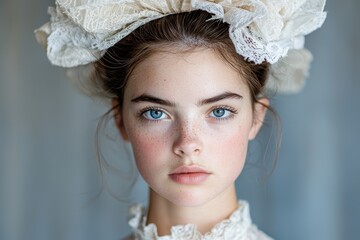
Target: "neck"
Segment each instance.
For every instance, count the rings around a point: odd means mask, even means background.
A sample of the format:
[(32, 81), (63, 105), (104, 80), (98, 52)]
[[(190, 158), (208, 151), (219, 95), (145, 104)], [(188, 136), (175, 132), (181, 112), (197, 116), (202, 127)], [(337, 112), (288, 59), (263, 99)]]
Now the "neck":
[(158, 234), (159, 236), (170, 235), (170, 230), (172, 226), (178, 225), (195, 224), (200, 232), (204, 234), (210, 231), (216, 224), (230, 216), (232, 212), (236, 210), (238, 206), (235, 188), (235, 186), (233, 185), (224, 192), (215, 198), (207, 202), (200, 206), (193, 207), (181, 206), (175, 204), (162, 197), (150, 189), (150, 197), (148, 214), (147, 219), (147, 224), (153, 223), (157, 226)]

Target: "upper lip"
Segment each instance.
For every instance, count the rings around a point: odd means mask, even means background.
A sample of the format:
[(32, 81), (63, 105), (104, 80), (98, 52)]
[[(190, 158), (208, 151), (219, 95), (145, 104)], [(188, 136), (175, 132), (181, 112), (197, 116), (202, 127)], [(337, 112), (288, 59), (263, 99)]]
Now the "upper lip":
[(177, 168), (173, 171), (169, 174), (171, 175), (174, 174), (178, 174), (195, 173), (207, 173), (207, 174), (211, 173), (204, 168), (199, 166), (191, 165), (184, 165)]

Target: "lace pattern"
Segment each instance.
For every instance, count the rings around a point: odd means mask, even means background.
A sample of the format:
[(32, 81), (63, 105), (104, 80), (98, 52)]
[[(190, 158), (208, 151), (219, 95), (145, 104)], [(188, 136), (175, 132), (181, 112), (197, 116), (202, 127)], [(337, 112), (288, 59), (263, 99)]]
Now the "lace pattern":
[(152, 224), (146, 225), (146, 209), (140, 205), (134, 205), (130, 210), (131, 217), (128, 224), (133, 228), (134, 234), (133, 238), (137, 240), (151, 240), (155, 239), (162, 240), (211, 240), (215, 239), (232, 240), (272, 240), (267, 236), (256, 228), (256, 226), (252, 224), (249, 212), (249, 207), (247, 202), (239, 199), (239, 206), (237, 210), (233, 212), (229, 218), (220, 222), (216, 225), (207, 233), (203, 235), (198, 231), (195, 225), (191, 224), (173, 226), (171, 229), (171, 234), (167, 236), (158, 236), (156, 225)]
[[(56, 0), (56, 8), (49, 8), (50, 22), (35, 31), (38, 42), (46, 48), (48, 57), (52, 64), (68, 68), (89, 64), (99, 59), (104, 53), (109, 48), (125, 37), (138, 27), (148, 22), (171, 14), (199, 10), (207, 11), (212, 14), (212, 19), (219, 19), (229, 24), (229, 34), (234, 44), (236, 51), (247, 60), (258, 64), (266, 61), (273, 64), (282, 59), (281, 63), (293, 60), (286, 58), (289, 51), (302, 49), (304, 45), (304, 35), (308, 34), (321, 26), (327, 14), (323, 12), (325, 0), (80, 0)], [(278, 83), (269, 84), (269, 86), (276, 86), (286, 90), (280, 84), (283, 80)], [(308, 69), (308, 66), (301, 66), (299, 70)], [(308, 65), (310, 61), (301, 61)], [(299, 65), (290, 63), (290, 65)]]

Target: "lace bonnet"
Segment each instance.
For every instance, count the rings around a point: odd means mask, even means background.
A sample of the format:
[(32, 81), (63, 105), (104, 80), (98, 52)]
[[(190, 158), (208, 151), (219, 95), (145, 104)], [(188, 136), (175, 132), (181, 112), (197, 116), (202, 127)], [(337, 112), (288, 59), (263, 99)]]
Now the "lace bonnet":
[(81, 77), (91, 77), (92, 63), (100, 59), (107, 50), (140, 26), (150, 21), (172, 14), (197, 10), (202, 10), (210, 13), (213, 19), (217, 19), (229, 24), (229, 35), (234, 44), (236, 51), (248, 61), (259, 64), (266, 60), (271, 64), (269, 77), (265, 89), (279, 92), (288, 93), (296, 92), (302, 89), (307, 76), (312, 56), (310, 52), (304, 48), (304, 36), (319, 28), (323, 23), (326, 17), (324, 10), (325, 0), (56, 0), (56, 7), (49, 7), (50, 21), (35, 31), (37, 41), (46, 49), (48, 58), (52, 64), (67, 68), (70, 78), (79, 77), (79, 69), (81, 73)]

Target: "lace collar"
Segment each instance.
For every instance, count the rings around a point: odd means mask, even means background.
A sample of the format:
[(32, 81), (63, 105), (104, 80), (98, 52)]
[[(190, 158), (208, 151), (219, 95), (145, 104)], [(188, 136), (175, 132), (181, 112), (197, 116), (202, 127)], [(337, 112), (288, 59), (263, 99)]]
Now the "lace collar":
[(155, 239), (160, 240), (177, 240), (179, 239), (186, 240), (184, 239), (199, 240), (221, 239), (228, 240), (241, 240), (270, 239), (253, 225), (252, 224), (249, 212), (249, 206), (247, 202), (239, 199), (238, 204), (238, 208), (233, 212), (229, 218), (224, 220), (217, 224), (207, 233), (203, 235), (199, 232), (194, 224), (181, 225), (173, 226), (171, 229), (171, 234), (166, 236), (158, 236), (156, 224), (150, 224), (146, 225), (146, 210), (142, 205), (138, 204), (131, 207), (130, 210), (131, 217), (128, 224), (133, 228), (135, 239), (144, 240), (151, 240)]

